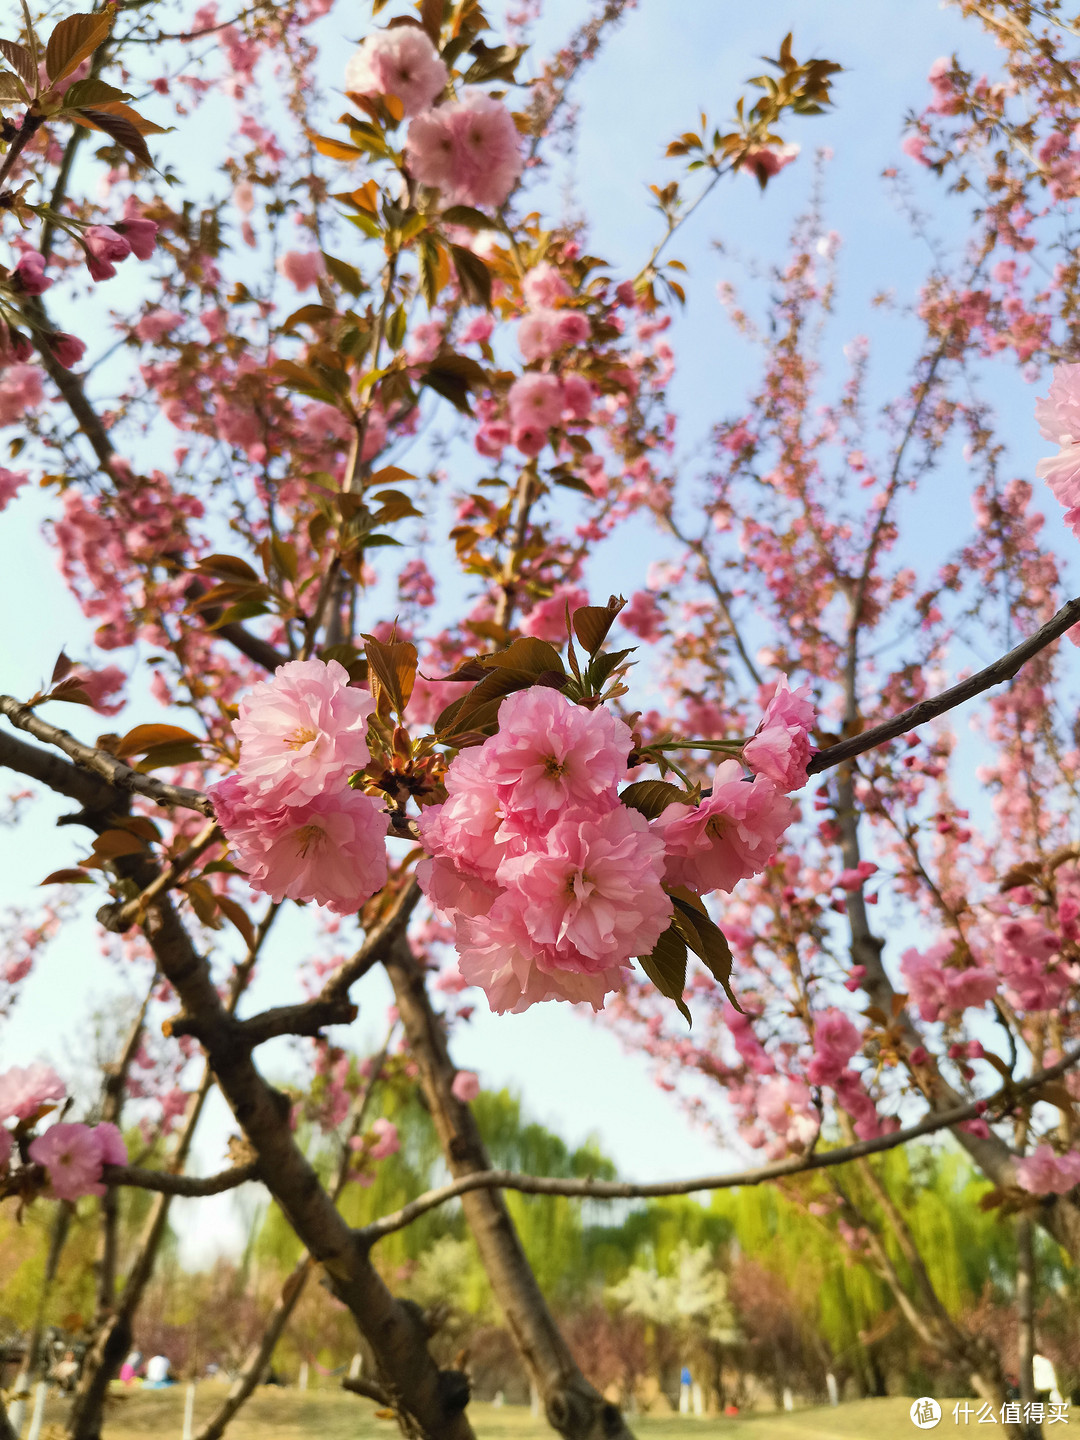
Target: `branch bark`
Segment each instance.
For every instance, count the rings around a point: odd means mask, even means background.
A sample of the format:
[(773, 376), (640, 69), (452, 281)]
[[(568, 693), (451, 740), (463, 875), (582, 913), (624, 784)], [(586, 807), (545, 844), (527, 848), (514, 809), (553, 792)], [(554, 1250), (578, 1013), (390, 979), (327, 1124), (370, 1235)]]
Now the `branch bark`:
[(480, 1189), (508, 1189), (527, 1194), (542, 1194), (603, 1200), (664, 1197), (756, 1185), (812, 1171), (835, 1168), (897, 1147), (979, 1116), (993, 1122), (997, 1108), (1012, 1108), (1018, 1097), (1058, 1077), (1080, 1061), (1080, 1046), (1064, 1055), (1057, 1064), (998, 1090), (990, 1097), (931, 1114), (912, 1126), (843, 1146), (724, 1175), (647, 1183), (554, 1178), (492, 1170), (465, 1174), (453, 1182), (424, 1193), (400, 1209), (364, 1227), (361, 1234), (372, 1243), (404, 1227), (428, 1211), (461, 1196)]
[[(489, 1185), (471, 1185), (460, 1190), (465, 1214), (490, 1282), (525, 1367), (543, 1397), (549, 1423), (568, 1440), (633, 1440), (618, 1407), (604, 1400), (581, 1373), (548, 1308), (500, 1192)], [(459, 1179), (490, 1171), (490, 1161), (471, 1110), (451, 1093), (456, 1071), (448, 1053), (444, 1029), (427, 996), (423, 970), (414, 957), (404, 934), (399, 932), (384, 963), (412, 1053), (420, 1069), (421, 1083), (449, 1169)]]
[(989, 666), (937, 695), (919, 702), (888, 720), (821, 750), (808, 762), (807, 775), (814, 775), (850, 760), (938, 717), (990, 688), (1014, 677), (1027, 662), (1080, 622), (1080, 597), (1066, 603), (1046, 624)]

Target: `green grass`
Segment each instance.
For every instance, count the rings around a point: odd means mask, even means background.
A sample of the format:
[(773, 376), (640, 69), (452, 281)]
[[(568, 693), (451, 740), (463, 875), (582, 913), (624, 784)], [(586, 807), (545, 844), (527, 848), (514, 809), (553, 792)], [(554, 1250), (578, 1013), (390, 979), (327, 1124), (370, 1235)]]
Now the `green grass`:
[[(783, 1414), (755, 1414), (736, 1418), (657, 1416), (635, 1417), (631, 1423), (638, 1440), (820, 1440), (914, 1440), (918, 1434), (909, 1420), (910, 1400), (898, 1397), (854, 1402), (836, 1408), (820, 1407)], [(241, 1411), (227, 1431), (228, 1440), (393, 1440), (399, 1433), (393, 1421), (374, 1419), (374, 1407), (368, 1402), (332, 1389), (308, 1391), (261, 1389)], [(184, 1386), (165, 1391), (124, 1393), (111, 1403), (104, 1429), (105, 1440), (181, 1440)], [(472, 1405), (469, 1412), (478, 1440), (551, 1440), (555, 1433), (523, 1407)], [(210, 1415), (226, 1391), (224, 1385), (204, 1383), (198, 1387), (195, 1411), (196, 1430)], [(67, 1402), (53, 1398), (46, 1409), (46, 1424), (63, 1424)], [(970, 1429), (953, 1425), (950, 1403), (942, 1402), (944, 1413), (938, 1435)]]

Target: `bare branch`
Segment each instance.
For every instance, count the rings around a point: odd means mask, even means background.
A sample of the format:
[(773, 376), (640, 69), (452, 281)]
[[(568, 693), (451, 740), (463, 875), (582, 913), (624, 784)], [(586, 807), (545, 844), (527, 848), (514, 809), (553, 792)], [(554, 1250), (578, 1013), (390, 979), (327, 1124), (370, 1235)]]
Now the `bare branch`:
[(107, 928), (121, 934), (137, 922), (155, 896), (171, 888), (187, 870), (215, 841), (223, 838), (215, 820), (210, 820), (190, 846), (179, 855), (137, 896), (116, 911)]
[(52, 752), (39, 749), (0, 731), (0, 766), (16, 771), (79, 803), (83, 808), (88, 826), (118, 810), (122, 798), (107, 781), (85, 770), (79, 769)]
[(259, 1165), (254, 1161), (245, 1165), (233, 1167), (212, 1176), (202, 1178), (128, 1165), (105, 1165), (101, 1175), (108, 1186), (127, 1186), (180, 1197), (203, 1197), (219, 1194), (259, 1178)]
[(342, 1382), (342, 1388), (348, 1391), (372, 1400), (386, 1409), (393, 1408), (391, 1399), (385, 1390), (372, 1381), (358, 1377), (352, 1378), (346, 1377)]
[(789, 1176), (833, 1167), (898, 1147), (919, 1138), (976, 1118), (995, 1118), (990, 1112), (1011, 1110), (1018, 1097), (1063, 1074), (1080, 1060), (1080, 1046), (1064, 1054), (1060, 1061), (1022, 1080), (1003, 1086), (990, 1097), (930, 1115), (913, 1126), (827, 1151), (819, 1151), (732, 1174), (663, 1182), (645, 1183), (554, 1178), (491, 1170), (473, 1173), (430, 1191), (358, 1231), (359, 1238), (368, 1245), (408, 1225), (425, 1212), (476, 1189), (508, 1189), (527, 1194), (542, 1194), (605, 1200), (661, 1197), (757, 1185)]
[(66, 731), (43, 720), (23, 703), (7, 695), (0, 695), (0, 711), (17, 727), (58, 748), (77, 765), (103, 778), (118, 791), (144, 795), (159, 805), (194, 810), (210, 818), (216, 818), (212, 802), (201, 792), (183, 787), (173, 786), (134, 769), (106, 751), (84, 744)]
[(815, 755), (806, 767), (808, 775), (820, 773), (885, 743), (945, 713), (990, 688), (1014, 677), (1027, 661), (1047, 647), (1080, 621), (1080, 597), (1065, 604), (1051, 619), (1032, 635), (987, 667), (936, 696), (922, 701), (882, 723), (828, 747)]

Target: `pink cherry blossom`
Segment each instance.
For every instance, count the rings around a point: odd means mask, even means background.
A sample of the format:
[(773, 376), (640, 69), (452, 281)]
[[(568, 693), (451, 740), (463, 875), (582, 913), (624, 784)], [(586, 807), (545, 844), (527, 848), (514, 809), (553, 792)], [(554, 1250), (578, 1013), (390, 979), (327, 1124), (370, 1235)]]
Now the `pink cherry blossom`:
[(304, 291), (316, 285), (325, 272), (325, 263), (321, 254), (317, 252), (286, 251), (276, 262), (276, 270), (299, 291)]
[(48, 342), (49, 348), (58, 363), (67, 369), (71, 369), (82, 360), (87, 348), (85, 342), (70, 333), (64, 332), (55, 332), (48, 336)]
[(272, 810), (250, 800), (236, 775), (208, 790), (223, 829), (250, 884), (279, 903), (285, 899), (313, 901), (339, 914), (354, 914), (367, 899), (386, 884), (387, 875), (385, 839), (390, 819), (376, 799), (344, 786), (340, 791), (327, 790), (306, 802)]
[(792, 692), (786, 676), (782, 676), (754, 736), (743, 749), (743, 758), (748, 767), (774, 781), (782, 790), (789, 791), (805, 786), (807, 779), (806, 766), (814, 751), (808, 733), (816, 721), (814, 708), (809, 699), (810, 688), (807, 684)]
[(544, 308), (553, 307), (559, 300), (569, 297), (571, 290), (565, 279), (555, 266), (546, 261), (538, 264), (528, 271), (522, 282), (522, 292), (528, 305), (534, 308)]
[(799, 1152), (805, 1150), (819, 1130), (819, 1117), (814, 1107), (810, 1090), (805, 1084), (791, 1077), (776, 1077), (763, 1084), (758, 1092), (756, 1114), (761, 1123), (774, 1133), (780, 1143), (778, 1147), (771, 1147), (776, 1158), (788, 1150)]
[(507, 399), (508, 410), (512, 424), (516, 426), (535, 426), (545, 432), (559, 424), (563, 409), (563, 395), (561, 383), (556, 375), (529, 373), (520, 376), (511, 387)]
[(1016, 1168), (1019, 1187), (1033, 1194), (1040, 1195), (1066, 1193), (1080, 1183), (1080, 1153), (1071, 1151), (1059, 1156), (1046, 1144), (1041, 1144), (1028, 1156), (1018, 1162)]
[(115, 224), (115, 229), (129, 245), (131, 253), (139, 260), (144, 261), (151, 258), (155, 250), (158, 227), (157, 222), (132, 214), (127, 214), (126, 206), (126, 219)]
[(711, 795), (695, 808), (679, 803), (669, 805), (654, 823), (665, 840), (668, 855), (667, 880), (674, 885), (685, 885), (701, 896), (719, 888), (730, 892), (739, 880), (760, 873), (767, 865), (780, 838), (795, 816), (795, 805), (766, 778), (758, 775), (750, 783), (744, 780), (741, 765), (731, 759), (717, 766)]
[(401, 101), (405, 116), (415, 116), (430, 106), (447, 85), (447, 70), (426, 33), (415, 26), (402, 26), (368, 35), (345, 67), (345, 87), (348, 92), (363, 95), (394, 95)]
[(64, 1098), (66, 1091), (64, 1083), (51, 1067), (39, 1063), (26, 1067), (12, 1067), (0, 1074), (0, 1120), (13, 1118), (19, 1120), (28, 1119), (43, 1106)]
[(526, 315), (518, 327), (518, 343), (523, 357), (529, 362), (549, 358), (563, 348), (583, 344), (591, 333), (591, 326), (586, 316), (577, 311), (540, 308)]
[(458, 1071), (453, 1080), (451, 1090), (455, 1098), (464, 1103), (472, 1102), (480, 1093), (480, 1083), (476, 1073), (467, 1071)]
[(807, 1077), (812, 1085), (834, 1085), (847, 1066), (848, 1062), (861, 1046), (861, 1037), (850, 1019), (840, 1009), (832, 1008), (814, 1015), (814, 1054), (807, 1070)]
[(111, 698), (122, 690), (127, 682), (127, 675), (119, 666), (109, 666), (97, 671), (80, 668), (74, 672), (74, 677), (90, 699), (92, 707), (98, 713), (111, 716), (119, 713), (124, 707), (125, 701), (123, 697), (115, 701)]
[(337, 661), (291, 661), (279, 668), (271, 680), (256, 684), (241, 701), (233, 729), (240, 743), (239, 775), (245, 788), (267, 808), (300, 804), (336, 786), (343, 786), (349, 775), (365, 766), (370, 758), (366, 737), (368, 720), (376, 706), (370, 694), (349, 686), (347, 671)]
[(122, 261), (132, 253), (132, 248), (127, 239), (108, 226), (92, 225), (85, 230), (83, 238), (86, 249), (86, 262), (92, 278), (96, 281), (112, 278), (116, 273), (114, 262)]
[(565, 810), (535, 846), (501, 861), (498, 877), (515, 897), (521, 897), (521, 915), (527, 932), (539, 946), (553, 947), (559, 958), (548, 962), (561, 968), (604, 969), (650, 952), (671, 920), (672, 902), (661, 886), (664, 861), (663, 843), (639, 813), (621, 805), (594, 818), (588, 811)]
[(398, 1152), (401, 1144), (397, 1126), (387, 1118), (381, 1117), (373, 1122), (370, 1128), (370, 1134), (375, 1137), (374, 1142), (369, 1145), (367, 1153), (372, 1160), (382, 1160)]
[(2, 512), (14, 497), (20, 488), (28, 482), (28, 475), (24, 472), (14, 472), (0, 466), (0, 512)]
[(588, 592), (580, 587), (560, 587), (548, 598), (538, 602), (519, 622), (519, 627), (524, 634), (558, 645), (564, 643), (567, 637), (567, 606), (572, 617), (575, 610), (589, 604)]
[(991, 971), (978, 967), (956, 968), (946, 963), (952, 958), (954, 947), (949, 941), (943, 941), (931, 946), (923, 953), (911, 947), (902, 955), (900, 965), (912, 1003), (918, 1007), (921, 1019), (934, 1023), (943, 1013), (957, 1013), (969, 1007), (981, 1007), (998, 992), (998, 978)]
[(500, 729), (482, 748), (487, 776), (509, 808), (532, 815), (538, 825), (573, 803), (595, 810), (611, 809), (617, 802), (612, 787), (626, 775), (626, 760), (633, 745), (630, 729), (603, 707), (591, 711), (572, 703), (557, 691), (544, 687), (534, 687), (508, 696), (499, 710)]
[(663, 635), (664, 614), (652, 593), (646, 590), (639, 590), (634, 593), (630, 601), (619, 613), (619, 622), (645, 643), (655, 643)]
[(418, 115), (410, 124), (405, 151), (410, 170), (421, 183), (440, 190), (445, 203), (497, 208), (506, 201), (522, 170), (523, 158), (520, 137), (508, 108), (478, 88), (465, 88), (460, 102), (443, 105)]
[(183, 322), (184, 317), (178, 312), (159, 307), (148, 312), (135, 326), (135, 334), (144, 343), (156, 343), (176, 330)]
[(35, 296), (43, 294), (53, 283), (52, 279), (45, 276), (46, 261), (44, 256), (35, 251), (28, 251), (21, 256), (14, 268), (12, 276), (17, 288), (24, 294)]
[(571, 373), (563, 377), (563, 395), (564, 413), (568, 413), (573, 419), (583, 420), (588, 418), (592, 411), (595, 396), (592, 385), (583, 376)]
[(105, 1188), (101, 1181), (102, 1147), (93, 1129), (83, 1124), (57, 1123), (33, 1140), (29, 1147), (30, 1159), (45, 1167), (52, 1190), (58, 1199), (75, 1201), (84, 1195), (104, 1195)]
[(101, 1122), (94, 1127), (93, 1133), (98, 1143), (103, 1164), (116, 1165), (125, 1165), (128, 1161), (127, 1148), (120, 1131), (116, 1125), (109, 1122)]
[(621, 989), (625, 972), (620, 965), (593, 971), (556, 966), (555, 957), (541, 951), (525, 930), (518, 902), (506, 893), (485, 913), (474, 916), (457, 915), (456, 940), (461, 974), (468, 984), (483, 987), (492, 1011), (520, 1013), (536, 1003), (553, 1000), (590, 1004), (595, 1011), (602, 1009), (608, 993)]
[(521, 453), (531, 458), (538, 456), (546, 446), (548, 439), (548, 431), (538, 424), (529, 422), (517, 425), (513, 429), (511, 438), (514, 445)]
[(1047, 396), (1036, 400), (1035, 414), (1042, 436), (1060, 446), (1058, 455), (1039, 461), (1036, 466), (1036, 474), (1047, 481), (1057, 500), (1069, 510), (1080, 506), (1080, 364), (1057, 365)]
[(739, 163), (739, 168), (750, 171), (763, 184), (796, 159), (801, 148), (798, 144), (790, 143), (782, 144), (781, 143), (751, 145)]
[(44, 399), (41, 370), (30, 364), (15, 364), (0, 371), (0, 426), (21, 422), (29, 411), (38, 408)]

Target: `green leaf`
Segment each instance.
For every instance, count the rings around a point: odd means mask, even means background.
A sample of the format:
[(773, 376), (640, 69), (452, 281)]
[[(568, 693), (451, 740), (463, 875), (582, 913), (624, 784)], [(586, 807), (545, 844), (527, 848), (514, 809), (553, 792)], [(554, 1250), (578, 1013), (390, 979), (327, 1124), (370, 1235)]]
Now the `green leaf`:
[(636, 957), (645, 974), (665, 997), (673, 1000), (688, 1024), (692, 1026), (692, 1017), (683, 1000), (683, 993), (685, 988), (687, 949), (685, 942), (672, 925), (661, 936), (651, 954)]
[(132, 100), (133, 96), (99, 79), (91, 77), (77, 82), (66, 91), (63, 97), (64, 109), (73, 109), (87, 106), (94, 107), (111, 102)]
[(441, 219), (443, 223), (465, 227), (475, 230), (486, 229), (496, 229), (498, 222), (473, 207), (465, 205), (456, 205), (448, 208), (442, 212)]
[(603, 652), (594, 656), (588, 667), (588, 677), (593, 687), (598, 690), (603, 686), (611, 675), (629, 655), (633, 654), (636, 647), (631, 647), (626, 649), (612, 652)]
[(636, 810), (647, 819), (655, 819), (672, 803), (693, 804), (693, 797), (680, 787), (661, 780), (648, 780), (633, 783), (620, 792), (620, 802)]
[(116, 12), (114, 7), (110, 6), (96, 13), (69, 16), (59, 22), (52, 31), (46, 48), (45, 63), (48, 76), (54, 84), (68, 75), (106, 39), (111, 31)]
[(329, 274), (340, 286), (353, 296), (358, 296), (367, 288), (358, 270), (353, 266), (324, 252), (321, 252)]
[(730, 980), (733, 962), (733, 956), (725, 936), (708, 915), (700, 901), (695, 904), (675, 894), (671, 894), (676, 913), (674, 922), (690, 947), (702, 960), (723, 989), (731, 1004), (740, 1014), (744, 1013), (731, 987)]

